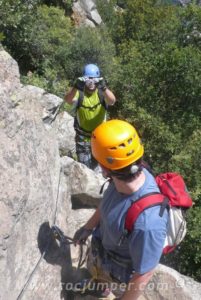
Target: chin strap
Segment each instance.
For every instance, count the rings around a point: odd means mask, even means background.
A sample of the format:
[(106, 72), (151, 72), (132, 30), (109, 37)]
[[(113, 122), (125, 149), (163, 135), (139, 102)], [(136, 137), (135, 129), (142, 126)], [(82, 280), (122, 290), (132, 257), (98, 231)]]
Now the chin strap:
[(106, 180), (102, 185), (99, 192), (100, 196), (102, 194), (105, 186), (105, 184), (109, 182), (109, 184), (112, 180), (112, 178), (110, 177), (106, 179)]

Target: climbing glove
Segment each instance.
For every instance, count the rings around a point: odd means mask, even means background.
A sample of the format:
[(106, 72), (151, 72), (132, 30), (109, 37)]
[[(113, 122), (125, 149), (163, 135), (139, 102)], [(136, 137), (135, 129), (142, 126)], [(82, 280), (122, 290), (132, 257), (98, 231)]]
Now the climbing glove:
[(85, 78), (83, 77), (78, 77), (75, 81), (73, 85), (73, 87), (79, 90), (83, 91), (84, 90), (85, 82)]
[(92, 231), (91, 229), (86, 229), (84, 226), (80, 228), (75, 232), (73, 239), (76, 245), (77, 244), (84, 244), (89, 236), (91, 235)]
[(102, 90), (103, 91), (105, 91), (107, 88), (106, 82), (104, 78), (101, 78), (98, 83), (98, 88)]

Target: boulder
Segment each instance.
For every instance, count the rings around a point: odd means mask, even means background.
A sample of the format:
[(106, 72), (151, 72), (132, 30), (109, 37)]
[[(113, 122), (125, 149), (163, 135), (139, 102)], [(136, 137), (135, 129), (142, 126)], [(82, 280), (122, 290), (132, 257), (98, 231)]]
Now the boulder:
[(72, 9), (73, 11), (73, 17), (75, 24), (79, 26), (84, 25), (94, 27), (97, 25), (100, 25), (102, 22), (102, 20), (97, 10), (96, 5), (96, 1), (94, 0), (77, 0), (79, 1), (74, 1)]

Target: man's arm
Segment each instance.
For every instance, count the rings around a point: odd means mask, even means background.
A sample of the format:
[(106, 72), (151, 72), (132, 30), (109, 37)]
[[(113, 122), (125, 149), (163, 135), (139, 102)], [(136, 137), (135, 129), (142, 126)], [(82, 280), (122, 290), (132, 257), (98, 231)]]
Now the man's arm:
[(153, 270), (141, 275), (142, 274), (135, 273), (132, 278), (129, 282), (127, 288), (127, 289), (121, 298), (121, 300), (137, 300), (144, 290), (147, 284), (153, 275), (154, 271), (155, 270)]
[(116, 103), (116, 98), (112, 91), (109, 88), (108, 90), (107, 84), (104, 78), (100, 78), (100, 80), (98, 84), (98, 87), (101, 91), (102, 89), (103, 94), (105, 98), (106, 103), (109, 105), (114, 105), (115, 101)]
[(107, 88), (103, 91), (103, 94), (105, 98), (107, 104), (110, 105), (114, 105), (115, 101), (116, 103), (116, 98), (112, 91)]
[(99, 224), (100, 220), (100, 211), (98, 207), (92, 216), (85, 225), (78, 229), (75, 233), (73, 239), (75, 243), (75, 245), (85, 243), (85, 242), (90, 235), (91, 235), (94, 228)]
[(70, 104), (74, 103), (73, 102), (73, 100), (76, 94), (77, 90), (75, 87), (72, 87), (70, 91), (67, 93), (66, 94), (64, 97), (64, 101), (65, 101)]
[(99, 224), (100, 220), (100, 212), (99, 208), (97, 208), (93, 215), (91, 217), (84, 226), (87, 229), (91, 229), (91, 230), (93, 229)]
[(67, 103), (71, 104), (73, 103), (75, 99), (74, 99), (76, 95), (76, 93), (78, 90), (82, 91), (84, 90), (85, 82), (85, 78), (83, 77), (78, 77), (75, 81), (72, 88), (70, 90), (64, 97), (64, 99)]

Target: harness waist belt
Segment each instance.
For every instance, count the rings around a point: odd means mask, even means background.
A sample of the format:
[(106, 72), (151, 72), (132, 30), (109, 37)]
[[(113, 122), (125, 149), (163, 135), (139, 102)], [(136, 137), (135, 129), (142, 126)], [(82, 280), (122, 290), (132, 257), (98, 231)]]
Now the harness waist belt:
[(111, 260), (120, 265), (124, 267), (130, 267), (132, 266), (132, 262), (131, 260), (126, 258), (114, 253), (115, 252), (110, 251), (106, 251), (105, 249), (106, 253)]
[(132, 268), (132, 263), (131, 259), (126, 258), (121, 256), (117, 254), (112, 251), (106, 250), (103, 246), (101, 242), (102, 241), (96, 238), (93, 238), (92, 241), (92, 250), (93, 250), (97, 251), (100, 258), (104, 258), (105, 255), (115, 263), (125, 268)]
[(90, 138), (91, 136), (91, 132), (86, 131), (80, 127), (78, 122), (76, 118), (74, 120), (74, 128), (77, 133), (83, 136), (85, 136)]

